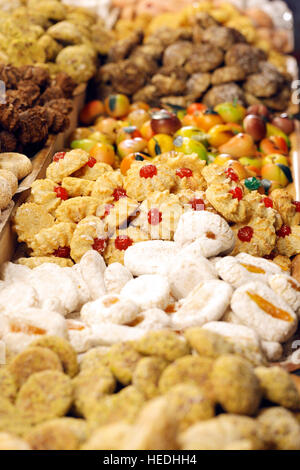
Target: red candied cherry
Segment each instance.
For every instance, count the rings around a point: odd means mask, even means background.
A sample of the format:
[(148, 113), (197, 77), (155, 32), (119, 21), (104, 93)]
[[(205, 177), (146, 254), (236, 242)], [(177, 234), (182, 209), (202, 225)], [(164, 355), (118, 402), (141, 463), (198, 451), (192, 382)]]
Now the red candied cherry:
[(293, 204), (295, 205), (296, 211), (296, 212), (300, 212), (300, 202), (296, 201), (294, 201)]
[(253, 236), (254, 232), (253, 228), (249, 226), (245, 226), (238, 231), (238, 237), (240, 241), (245, 242), (250, 242)]
[(237, 182), (239, 181), (239, 177), (238, 176), (232, 168), (227, 168), (225, 171), (226, 174), (228, 178), (229, 178), (233, 181)]
[(198, 211), (205, 210), (205, 204), (203, 200), (204, 199), (197, 198), (195, 198), (191, 200), (190, 199), (189, 203), (194, 211)]
[(129, 247), (133, 245), (133, 240), (129, 237), (125, 235), (118, 236), (115, 241), (115, 246), (117, 250), (123, 251), (127, 250)]
[(93, 157), (89, 157), (88, 162), (87, 161), (86, 166), (90, 166), (88, 167), (93, 168), (97, 162), (97, 160)]
[(70, 256), (70, 248), (68, 247), (59, 247), (58, 249), (54, 251), (53, 255), (56, 257), (63, 258), (69, 258)]
[(113, 204), (106, 204), (104, 210), (104, 214), (99, 218), (103, 219), (107, 216), (109, 215), (111, 210), (114, 206)]
[(57, 162), (65, 157), (66, 153), (67, 152), (58, 152), (54, 155), (53, 160), (55, 162)]
[(162, 220), (162, 213), (156, 208), (152, 208), (154, 209), (149, 210), (148, 215), (148, 223), (151, 225), (158, 225)]
[(126, 190), (122, 188), (118, 188), (114, 189), (114, 190), (112, 195), (115, 201), (119, 201), (119, 199), (126, 197), (127, 197)]
[(276, 233), (277, 236), (283, 238), (290, 235), (292, 232), (290, 227), (286, 225), (282, 225), (282, 226)]
[(186, 178), (191, 177), (193, 176), (193, 171), (188, 168), (181, 168), (176, 170), (176, 175), (180, 177), (181, 178), (188, 177)]
[(263, 200), (263, 202), (266, 208), (273, 208), (273, 202), (271, 198), (265, 197)]
[(140, 170), (140, 177), (147, 178), (151, 178), (157, 175), (157, 168), (155, 165), (149, 164), (150, 165), (143, 166)]
[(63, 200), (67, 200), (69, 198), (67, 190), (65, 188), (58, 186), (59, 187), (55, 187), (54, 190), (56, 193), (57, 197)]
[(241, 188), (237, 187), (236, 188), (229, 191), (232, 195), (233, 200), (234, 199), (239, 199), (237, 200), (241, 201), (243, 197), (243, 193)]
[(93, 250), (94, 250), (101, 254), (104, 252), (107, 245), (107, 239), (101, 238), (95, 238), (92, 246)]

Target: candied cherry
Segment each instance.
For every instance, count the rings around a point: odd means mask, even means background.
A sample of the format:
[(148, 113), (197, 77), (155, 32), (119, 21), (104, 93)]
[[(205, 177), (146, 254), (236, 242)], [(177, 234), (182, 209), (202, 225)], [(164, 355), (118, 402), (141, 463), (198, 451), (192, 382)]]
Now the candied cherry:
[(294, 201), (293, 204), (295, 205), (296, 211), (296, 212), (300, 212), (300, 202), (298, 201)]
[(95, 167), (94, 166), (97, 162), (97, 160), (93, 157), (89, 157), (89, 159), (87, 163), (85, 164), (91, 168)]
[(258, 179), (254, 177), (249, 177), (251, 178), (247, 178), (244, 183), (247, 189), (249, 189), (251, 191), (257, 190), (261, 187), (261, 183)]
[(68, 193), (66, 189), (62, 187), (58, 186), (59, 187), (55, 187), (54, 190), (58, 198), (62, 199), (63, 200), (67, 200), (69, 196), (68, 197)]
[(107, 245), (107, 239), (101, 238), (95, 238), (92, 246), (93, 250), (94, 250), (101, 254), (104, 252)]
[(114, 206), (113, 204), (106, 204), (104, 210), (104, 214), (99, 218), (103, 219), (107, 216), (109, 215), (111, 210)]
[(112, 195), (115, 201), (119, 201), (119, 199), (126, 197), (127, 197), (126, 190), (122, 188), (116, 188), (113, 192), (113, 194)]
[(70, 256), (70, 248), (68, 247), (59, 247), (58, 249), (53, 252), (53, 254), (55, 257), (64, 258), (69, 258)]
[(232, 196), (233, 199), (238, 199), (238, 201), (241, 201), (243, 197), (243, 193), (241, 188), (237, 187), (236, 188), (229, 191)]
[(127, 250), (129, 247), (133, 245), (133, 240), (129, 237), (125, 235), (121, 236), (118, 236), (115, 241), (115, 246), (117, 250), (123, 251)]
[(277, 236), (283, 238), (290, 235), (292, 232), (290, 227), (286, 225), (282, 225), (282, 226), (276, 233)]
[(151, 178), (157, 175), (157, 167), (154, 165), (150, 165), (152, 164), (144, 166), (140, 169), (140, 177), (147, 178)]
[(252, 227), (248, 226), (245, 226), (238, 231), (238, 237), (240, 241), (245, 242), (250, 242), (253, 236), (254, 231)]
[(266, 208), (273, 208), (273, 202), (271, 198), (265, 197), (263, 200), (263, 202)]
[(152, 208), (154, 209), (149, 210), (148, 215), (148, 223), (151, 225), (158, 225), (162, 220), (162, 213), (156, 208)]
[(188, 168), (181, 168), (176, 170), (176, 175), (180, 177), (181, 178), (188, 177), (186, 178), (191, 177), (193, 176), (193, 171)]
[(67, 152), (58, 152), (54, 155), (53, 160), (55, 162), (57, 162), (65, 157), (66, 153)]
[(239, 181), (239, 177), (238, 176), (233, 169), (229, 167), (229, 168), (226, 169), (225, 172), (228, 178), (229, 178), (233, 181), (237, 182)]
[(189, 203), (194, 211), (198, 211), (205, 210), (205, 204), (203, 199), (197, 198), (195, 198), (191, 200), (190, 199)]

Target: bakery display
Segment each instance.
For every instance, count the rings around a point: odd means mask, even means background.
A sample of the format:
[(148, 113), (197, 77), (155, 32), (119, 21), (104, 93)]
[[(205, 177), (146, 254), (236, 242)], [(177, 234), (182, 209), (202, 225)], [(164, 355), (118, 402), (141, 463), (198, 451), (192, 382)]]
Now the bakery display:
[(289, 32), (280, 30), (293, 21), (287, 14), (279, 22), (277, 5), (272, 11), (263, 5), (242, 11), (239, 2), (207, 1), (197, 2), (116, 1), (86, 2), (71, 0), (16, 0), (9, 5), (0, 1), (0, 80), (5, 92), (0, 109), (0, 286), (0, 450), (300, 450), (300, 383), (295, 373), (299, 368), (300, 270), (300, 203), (297, 199), (297, 154), (299, 144), (297, 110), (292, 94), (293, 72)]

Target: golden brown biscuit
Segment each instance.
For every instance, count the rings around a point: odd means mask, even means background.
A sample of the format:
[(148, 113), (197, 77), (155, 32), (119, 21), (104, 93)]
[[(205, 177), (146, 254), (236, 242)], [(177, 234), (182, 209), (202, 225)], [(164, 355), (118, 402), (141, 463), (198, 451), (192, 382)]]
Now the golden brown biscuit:
[(52, 255), (54, 251), (61, 247), (70, 247), (71, 242), (76, 225), (74, 223), (66, 222), (62, 222), (55, 224), (48, 228), (45, 228), (36, 233), (34, 239), (28, 244), (33, 251), (33, 256), (43, 256)]
[(64, 158), (58, 160), (51, 163), (47, 169), (46, 176), (47, 174), (47, 178), (57, 183), (61, 183), (65, 177), (72, 175), (76, 171), (84, 166), (88, 161), (89, 157), (88, 153), (80, 149), (76, 149), (66, 153)]
[(76, 197), (63, 201), (55, 212), (55, 216), (57, 221), (62, 222), (70, 222), (77, 223), (86, 217), (96, 214), (99, 203), (98, 199), (87, 196), (82, 197)]
[(14, 228), (17, 233), (19, 242), (25, 242), (30, 244), (33, 239), (34, 239), (35, 235), (43, 229), (51, 227), (54, 223), (54, 218), (48, 213), (47, 213), (43, 207), (37, 204), (33, 203), (25, 203), (19, 207), (14, 218)]
[(62, 180), (61, 186), (65, 189), (67, 190), (69, 197), (74, 198), (80, 196), (91, 196), (92, 190), (93, 192), (94, 185), (93, 181), (89, 181), (78, 178), (72, 177), (67, 177)]

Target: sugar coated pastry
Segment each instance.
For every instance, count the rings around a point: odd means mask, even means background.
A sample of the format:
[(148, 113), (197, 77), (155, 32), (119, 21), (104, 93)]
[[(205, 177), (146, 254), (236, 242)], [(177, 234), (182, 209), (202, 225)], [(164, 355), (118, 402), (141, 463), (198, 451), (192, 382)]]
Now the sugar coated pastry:
[(106, 271), (106, 266), (104, 260), (100, 254), (95, 250), (88, 250), (83, 256), (80, 261), (79, 266), (82, 277), (86, 283), (89, 291), (89, 295), (91, 300), (95, 300), (100, 297), (106, 293), (106, 288), (104, 278), (104, 274)]
[(138, 306), (144, 310), (156, 307), (163, 309), (168, 306), (170, 299), (170, 287), (167, 277), (160, 275), (143, 275), (128, 282), (121, 291), (121, 296), (128, 298), (137, 303)]
[(148, 240), (150, 241), (142, 242), (130, 246), (126, 251), (124, 257), (124, 264), (135, 277), (143, 274), (166, 274), (171, 260), (175, 255), (177, 253), (178, 249), (174, 242), (158, 240)]
[(122, 229), (117, 230), (111, 238), (109, 239), (107, 247), (104, 252), (104, 259), (108, 265), (115, 262), (124, 263), (124, 257), (126, 252), (128, 248), (137, 243), (149, 240), (149, 238), (147, 234), (138, 228), (131, 225), (129, 225), (128, 228)]
[(277, 361), (282, 357), (283, 353), (283, 349), (282, 345), (278, 342), (263, 341), (262, 339), (261, 344), (261, 346), (264, 353), (266, 357), (269, 361)]
[(292, 277), (288, 276), (284, 274), (275, 274), (268, 277), (268, 282), (270, 287), (287, 302), (287, 303), (299, 316), (300, 312), (300, 284), (297, 280)]
[(28, 280), (28, 276), (30, 275), (30, 268), (26, 266), (24, 266), (10, 262), (4, 262), (0, 268), (1, 279), (4, 281), (9, 282), (14, 282), (18, 281), (25, 282)]
[(274, 263), (265, 259), (249, 255), (245, 253), (241, 253), (235, 257), (230, 256), (221, 258), (216, 262), (215, 267), (219, 275), (224, 281), (230, 283), (235, 289), (246, 283), (252, 281), (268, 282), (268, 277), (273, 274), (278, 274), (282, 273), (281, 268)]
[(172, 316), (172, 321), (173, 327), (179, 330), (194, 326), (201, 326), (209, 322), (221, 319), (230, 302), (232, 294), (232, 289), (230, 285), (222, 281), (216, 280), (212, 280), (208, 281), (202, 281), (192, 290), (186, 298), (180, 301), (178, 310)]
[(199, 212), (188, 212), (183, 215), (180, 220), (174, 237), (175, 242), (179, 247), (183, 247), (195, 241), (202, 247), (202, 255), (206, 257), (212, 257), (228, 251), (231, 251), (234, 245), (234, 236), (232, 230), (224, 219), (218, 215), (204, 211)]
[(161, 330), (171, 328), (171, 320), (170, 316), (162, 310), (157, 308), (152, 308), (141, 312), (136, 319), (135, 323), (137, 328), (140, 328), (146, 331), (150, 331)]
[(131, 280), (133, 279), (133, 276), (129, 269), (119, 263), (112, 263), (105, 269), (104, 276), (104, 282), (106, 291), (111, 294), (119, 294), (124, 286)]
[(134, 321), (140, 310), (138, 306), (134, 301), (116, 294), (108, 294), (92, 302), (90, 302), (84, 305), (80, 313), (81, 319), (89, 325), (105, 323), (125, 324), (123, 325), (129, 324)]
[(69, 176), (87, 164), (89, 158), (89, 154), (84, 151), (79, 149), (75, 149), (65, 154), (64, 158), (62, 158), (57, 161), (52, 162), (47, 169), (46, 175), (48, 179), (52, 180), (56, 183), (61, 183), (65, 177)]
[(1, 285), (0, 290), (0, 308), (1, 312), (8, 312), (12, 310), (16, 311), (25, 309), (31, 307), (37, 307), (39, 303), (39, 299), (36, 290), (27, 283), (21, 281), (15, 282), (5, 282)]
[(109, 323), (103, 323), (101, 324), (92, 326), (92, 330), (94, 337), (93, 343), (94, 341), (95, 346), (106, 345), (111, 345), (123, 341), (134, 341), (139, 339), (143, 337), (145, 333), (143, 329), (124, 325), (120, 325)]
[(208, 260), (202, 256), (202, 248), (198, 243), (194, 242), (181, 250), (173, 257), (170, 263), (168, 271), (168, 277), (170, 284), (172, 295), (177, 299), (185, 298), (201, 281), (213, 279), (217, 278), (214, 268)]
[(67, 319), (66, 322), (67, 333), (67, 337), (72, 347), (77, 353), (77, 354), (86, 352), (97, 345), (92, 329), (84, 322), (80, 320), (71, 319)]
[(241, 323), (255, 330), (262, 339), (269, 341), (285, 342), (294, 333), (297, 327), (297, 316), (284, 299), (277, 294), (265, 284), (257, 281), (252, 281), (238, 288), (233, 294), (231, 302), (231, 307), (235, 315), (240, 319)]
[(13, 353), (18, 353), (25, 349), (34, 339), (44, 335), (52, 335), (66, 338), (67, 334), (66, 321), (59, 313), (35, 308), (24, 308), (20, 311), (12, 311), (7, 315), (1, 315), (0, 322), (0, 336), (4, 338), (5, 336), (5, 343), (8, 350)]

